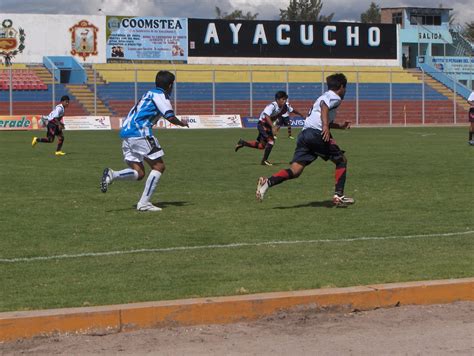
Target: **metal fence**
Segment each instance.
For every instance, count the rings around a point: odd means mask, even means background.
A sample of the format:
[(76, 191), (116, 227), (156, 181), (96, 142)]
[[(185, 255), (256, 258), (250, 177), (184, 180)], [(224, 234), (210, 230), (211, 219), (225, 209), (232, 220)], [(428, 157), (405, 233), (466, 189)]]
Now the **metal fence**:
[[(228, 70), (224, 67), (210, 70), (172, 69), (177, 78), (171, 98), (176, 114), (239, 114), (243, 116), (258, 116), (266, 104), (273, 101), (275, 92), (282, 89), (289, 94), (289, 102), (302, 113), (306, 113), (318, 96), (326, 90), (325, 78), (335, 71), (331, 67), (310, 71), (301, 67), (289, 67), (277, 70), (246, 67)], [(357, 125), (457, 124), (465, 122), (468, 108), (464, 92), (459, 95), (459, 85), (453, 77), (450, 90), (432, 78), (433, 73), (418, 70), (406, 71), (394, 69), (375, 68), (369, 71), (357, 70), (348, 67), (343, 72), (348, 78), (348, 91), (340, 111)], [(25, 107), (24, 103), (42, 103), (42, 110), (53, 108), (64, 94), (72, 95), (79, 104), (75, 110), (90, 115), (101, 115), (124, 116), (145, 91), (154, 87), (155, 73), (161, 68), (158, 64), (156, 68), (123, 70), (108, 69), (99, 71), (89, 67), (87, 83), (67, 85), (68, 77), (67, 73), (48, 72), (42, 67), (43, 76), (33, 67), (26, 69), (3, 69), (0, 74), (0, 115), (47, 114), (27, 111), (39, 109)], [(33, 72), (47, 85), (47, 89), (34, 89), (27, 80), (21, 80), (20, 70)]]

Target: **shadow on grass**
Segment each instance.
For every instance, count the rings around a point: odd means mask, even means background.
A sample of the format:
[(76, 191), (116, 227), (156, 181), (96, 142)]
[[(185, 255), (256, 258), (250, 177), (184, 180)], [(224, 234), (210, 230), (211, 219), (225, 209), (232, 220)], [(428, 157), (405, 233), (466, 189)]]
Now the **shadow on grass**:
[[(279, 209), (281, 210), (299, 208), (304, 208), (309, 207), (318, 208), (322, 207), (329, 208), (335, 208), (334, 204), (333, 204), (332, 200), (327, 200), (325, 201), (317, 201), (311, 202), (304, 204), (300, 204), (291, 206), (281, 207), (275, 207), (272, 209)], [(337, 207), (340, 208), (347, 208), (345, 207)]]
[[(161, 208), (165, 208), (171, 206), (182, 207), (192, 205), (188, 202), (184, 201), (160, 201), (159, 203), (155, 202), (153, 202), (153, 204)], [(130, 207), (131, 208), (126, 208), (114, 209), (106, 210), (107, 213), (125, 211), (136, 210), (137, 205), (135, 204)]]

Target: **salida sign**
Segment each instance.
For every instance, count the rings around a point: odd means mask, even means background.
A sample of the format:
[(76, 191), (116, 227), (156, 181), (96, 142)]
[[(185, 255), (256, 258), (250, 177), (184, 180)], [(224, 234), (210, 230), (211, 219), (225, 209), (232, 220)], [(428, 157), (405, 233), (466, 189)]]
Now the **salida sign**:
[(263, 57), (286, 58), (346, 58), (397, 59), (397, 39), (396, 26), (391, 24), (332, 23), (290, 22), (264, 21), (223, 20), (189, 19), (189, 56), (200, 57), (204, 56), (217, 57)]

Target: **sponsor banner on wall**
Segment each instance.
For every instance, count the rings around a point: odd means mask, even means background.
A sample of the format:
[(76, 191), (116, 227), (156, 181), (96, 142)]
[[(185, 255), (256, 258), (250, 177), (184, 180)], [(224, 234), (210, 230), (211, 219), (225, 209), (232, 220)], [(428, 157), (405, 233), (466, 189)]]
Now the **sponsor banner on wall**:
[(12, 63), (43, 63), (43, 56), (71, 56), (84, 63), (106, 63), (105, 40), (105, 16), (81, 15), (55, 15), (33, 14), (0, 14), (0, 56), (8, 54), (11, 58)]
[(107, 59), (114, 59), (139, 60), (187, 60), (188, 54), (188, 40), (187, 38), (188, 28), (187, 18), (149, 17), (137, 17), (107, 16)]
[[(194, 129), (211, 129), (234, 128), (241, 128), (242, 126), (240, 115), (181, 115), (177, 116), (180, 120), (188, 120), (189, 128)], [(182, 128), (182, 127), (173, 125), (166, 120), (162, 118), (157, 123), (156, 128)]]
[(20, 116), (0, 116), (0, 130), (34, 130), (42, 127), (38, 127), (38, 122), (42, 116), (35, 116), (24, 115)]
[(66, 130), (111, 130), (111, 124), (109, 116), (69, 116), (63, 118)]
[[(258, 123), (258, 117), (242, 117), (242, 124), (244, 128), (256, 128)], [(303, 127), (305, 119), (302, 117), (298, 117), (294, 116), (296, 117), (290, 117), (291, 126), (294, 127)]]
[[(466, 57), (443, 57), (431, 57), (433, 66), (442, 71), (450, 73), (457, 73), (463, 75), (467, 75), (467, 80), (474, 72), (474, 58)], [(465, 77), (460, 79), (466, 79)]]
[(390, 24), (368, 24), (339, 22), (335, 23), (327, 23), (264, 21), (236, 20), (189, 19), (189, 57), (241, 57), (296, 58), (367, 59), (397, 59), (397, 32), (396, 25)]

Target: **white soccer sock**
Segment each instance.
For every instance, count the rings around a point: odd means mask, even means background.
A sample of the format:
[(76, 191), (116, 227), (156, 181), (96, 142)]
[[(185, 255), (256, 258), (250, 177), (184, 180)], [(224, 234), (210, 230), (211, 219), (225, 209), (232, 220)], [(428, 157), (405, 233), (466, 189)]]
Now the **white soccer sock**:
[(161, 172), (152, 169), (148, 176), (143, 193), (140, 200), (140, 204), (146, 204), (150, 202), (150, 199), (157, 186), (161, 176)]
[(118, 171), (112, 171), (113, 176), (113, 180), (138, 180), (138, 172), (130, 168), (128, 168)]

